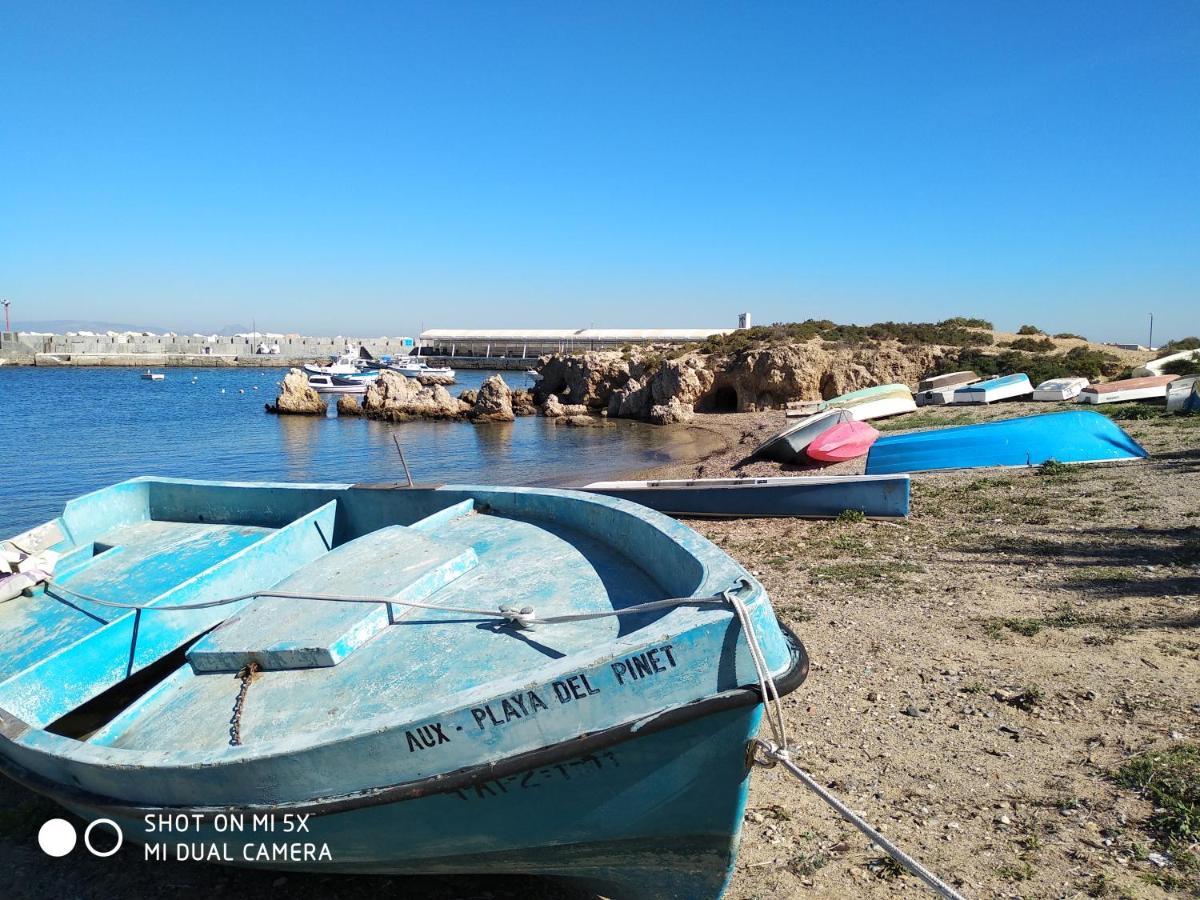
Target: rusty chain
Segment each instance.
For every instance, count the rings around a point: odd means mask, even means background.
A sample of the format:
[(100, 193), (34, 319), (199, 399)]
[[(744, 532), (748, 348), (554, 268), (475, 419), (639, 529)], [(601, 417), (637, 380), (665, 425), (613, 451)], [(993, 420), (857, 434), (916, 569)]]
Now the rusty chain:
[(241, 734), (241, 720), (245, 699), (250, 685), (255, 676), (261, 669), (259, 662), (252, 661), (236, 675), (241, 681), (241, 685), (234, 703), (229, 732), (230, 738), (230, 746), (238, 746), (242, 745)]

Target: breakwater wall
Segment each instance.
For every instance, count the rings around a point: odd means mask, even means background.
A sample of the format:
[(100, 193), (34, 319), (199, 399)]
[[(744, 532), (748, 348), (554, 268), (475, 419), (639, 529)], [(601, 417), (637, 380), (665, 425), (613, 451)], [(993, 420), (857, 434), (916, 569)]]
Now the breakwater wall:
[[(22, 365), (69, 366), (284, 366), (330, 357), (342, 352), (348, 344), (352, 348), (363, 346), (374, 355), (408, 355), (415, 349), (411, 338), (310, 337), (292, 336), (282, 338), (218, 337), (159, 335), (54, 335), (1, 332), (0, 337), (0, 362)], [(260, 342), (279, 347), (279, 353), (261, 354), (256, 352)]]

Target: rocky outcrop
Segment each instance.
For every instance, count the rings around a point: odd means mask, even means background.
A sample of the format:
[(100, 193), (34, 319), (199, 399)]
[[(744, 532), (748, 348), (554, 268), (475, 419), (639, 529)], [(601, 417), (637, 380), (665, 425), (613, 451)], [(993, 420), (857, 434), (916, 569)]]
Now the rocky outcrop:
[(327, 411), (327, 404), (309, 384), (307, 377), (301, 369), (293, 368), (288, 371), (281, 383), (281, 391), (274, 404), (266, 404), (266, 410), (272, 413), (302, 415), (324, 415)]
[(515, 418), (512, 402), (512, 392), (501, 376), (496, 374), (486, 379), (478, 391), (475, 402), (466, 415), (474, 422), (512, 422)]
[(683, 402), (677, 397), (672, 397), (666, 403), (653, 406), (650, 411), (648, 418), (652, 423), (661, 425), (692, 422), (695, 417), (693, 404)]
[(459, 393), (458, 398), (460, 401), (470, 406), (473, 406), (478, 396), (478, 391), (473, 389), (465, 389)]
[(421, 385), (428, 386), (438, 385), (447, 386), (455, 384), (456, 380), (454, 375), (447, 373), (422, 373), (415, 378)]
[(444, 419), (458, 418), (471, 407), (455, 398), (441, 385), (425, 386), (396, 372), (384, 370), (376, 381), (369, 386), (362, 405), (364, 415), (370, 418), (391, 421), (403, 421), (414, 418), (425, 418)]
[(571, 417), (586, 411), (604, 410), (610, 417), (636, 418), (659, 423), (686, 422), (698, 411), (748, 411), (777, 407), (792, 401), (825, 399), (870, 385), (897, 382), (913, 385), (951, 349), (937, 346), (905, 346), (892, 340), (856, 347), (811, 341), (760, 347), (723, 356), (659, 347), (544, 357), (537, 366), (543, 377), (533, 392), (544, 416)]
[(363, 408), (358, 401), (353, 395), (343, 394), (338, 400), (336, 407), (338, 416), (359, 417), (364, 414)]
[(545, 400), (541, 408), (541, 414), (549, 418), (561, 418), (588, 414), (590, 408), (584, 404), (563, 404), (557, 395), (551, 393)]
[(518, 416), (528, 416), (537, 414), (537, 409), (532, 390), (526, 389), (519, 389), (512, 392), (512, 396), (511, 400), (514, 414)]

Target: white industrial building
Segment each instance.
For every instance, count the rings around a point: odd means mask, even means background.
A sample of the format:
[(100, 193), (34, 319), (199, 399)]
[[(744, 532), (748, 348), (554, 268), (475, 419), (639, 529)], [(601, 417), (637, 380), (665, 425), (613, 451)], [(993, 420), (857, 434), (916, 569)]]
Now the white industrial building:
[[(429, 355), (537, 358), (541, 354), (618, 348), (628, 345), (700, 342), (713, 335), (731, 333), (735, 328), (608, 329), (586, 328), (582, 329), (430, 329), (420, 333), (421, 353)], [(749, 327), (749, 313), (739, 316), (739, 327)]]

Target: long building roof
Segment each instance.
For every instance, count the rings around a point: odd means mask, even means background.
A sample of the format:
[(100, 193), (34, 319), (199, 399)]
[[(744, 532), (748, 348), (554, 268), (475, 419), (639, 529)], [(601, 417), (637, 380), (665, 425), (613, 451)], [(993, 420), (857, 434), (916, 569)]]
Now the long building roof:
[(730, 328), (668, 329), (477, 329), (464, 330), (456, 329), (432, 329), (421, 332), (421, 341), (479, 341), (483, 340), (502, 341), (616, 341), (622, 340), (639, 341), (693, 341), (702, 340), (714, 334), (725, 334), (735, 330)]

